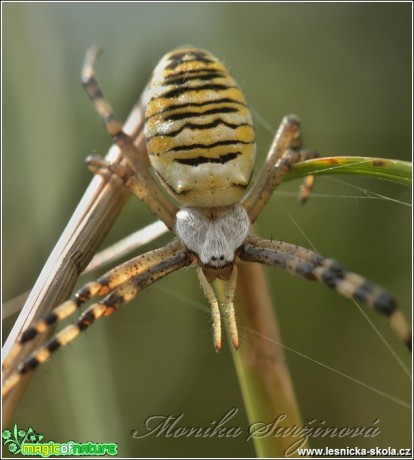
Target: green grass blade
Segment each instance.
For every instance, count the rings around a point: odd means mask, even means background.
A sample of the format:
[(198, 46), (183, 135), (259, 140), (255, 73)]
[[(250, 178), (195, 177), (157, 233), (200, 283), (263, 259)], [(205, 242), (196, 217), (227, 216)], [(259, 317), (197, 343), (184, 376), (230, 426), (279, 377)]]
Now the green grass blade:
[(293, 165), (291, 169), (284, 179), (286, 181), (295, 179), (309, 175), (351, 174), (356, 175), (372, 176), (384, 180), (395, 182), (409, 186), (412, 182), (412, 163), (404, 161), (379, 158), (345, 156), (335, 157), (328, 157), (312, 159)]
[[(299, 433), (292, 432), (295, 426), (299, 432), (303, 424), (300, 415), (291, 378), (285, 360), (275, 313), (264, 274), (263, 267), (257, 264), (239, 264), (238, 269), (237, 306), (237, 319), (242, 340), (240, 348), (236, 351), (231, 351), (249, 423), (249, 430), (246, 434), (246, 442), (253, 443), (258, 458), (279, 458), (297, 454), (297, 449), (307, 447), (307, 439)], [(216, 286), (224, 325), (228, 329), (224, 307), (225, 301), (223, 282), (216, 282)]]

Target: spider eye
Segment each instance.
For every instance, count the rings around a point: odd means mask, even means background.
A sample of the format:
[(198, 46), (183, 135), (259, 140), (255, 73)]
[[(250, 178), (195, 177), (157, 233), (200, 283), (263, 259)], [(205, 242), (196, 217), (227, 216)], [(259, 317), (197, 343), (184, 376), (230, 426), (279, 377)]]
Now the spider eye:
[(216, 256), (217, 255), (210, 256), (210, 266), (214, 267), (219, 268), (225, 265), (229, 260), (230, 259), (227, 259), (225, 255), (221, 254), (222, 255)]

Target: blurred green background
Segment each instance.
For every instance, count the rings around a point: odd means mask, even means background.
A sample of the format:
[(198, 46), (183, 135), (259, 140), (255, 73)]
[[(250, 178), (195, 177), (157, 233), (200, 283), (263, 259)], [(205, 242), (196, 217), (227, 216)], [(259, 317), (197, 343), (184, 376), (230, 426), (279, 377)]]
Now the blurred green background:
[[(83, 160), (90, 152), (105, 153), (111, 143), (80, 84), (80, 69), (86, 49), (95, 42), (105, 49), (97, 67), (98, 77), (119, 118), (124, 120), (162, 54), (186, 42), (207, 49), (223, 60), (244, 91), (255, 116), (260, 166), (264, 159), (275, 130), (284, 114), (295, 113), (301, 117), (306, 146), (318, 149), (322, 155), (362, 155), (411, 160), (411, 7), (410, 3), (308, 4), (161, 3), (139, 4), (3, 4), (3, 153), (3, 301), (30, 289), (91, 178)], [(122, 456), (167, 457), (254, 456), (253, 445), (243, 437), (215, 439), (148, 437), (136, 441), (129, 436), (132, 428), (144, 433), (145, 418), (155, 415), (184, 414), (180, 426), (207, 426), (234, 406), (239, 410), (229, 425), (247, 430), (248, 423), (227, 344), (218, 356), (212, 348), (209, 311), (194, 271), (184, 269), (155, 285), (117, 314), (99, 323), (35, 374), (15, 419), (21, 429), (30, 426), (54, 441), (117, 442)], [(309, 246), (308, 238), (322, 254), (333, 257), (393, 292), (410, 318), (411, 297), (411, 228), (410, 189), (372, 179), (341, 176), (317, 179), (314, 197), (303, 207), (295, 199), (299, 182), (283, 185), (257, 222), (260, 235)], [(286, 345), (398, 399), (410, 402), (410, 381), (356, 307), (328, 289), (269, 269), (267, 274)], [(381, 432), (377, 438), (321, 438), (310, 441), (313, 447), (377, 446), (408, 447), (411, 441), (411, 413), (406, 407), (288, 350), (287, 357), (304, 421), (316, 419), (330, 426), (369, 426), (378, 418)], [(154, 219), (138, 201), (131, 199), (107, 240), (108, 245)], [(368, 311), (371, 320), (406, 364), (410, 362), (405, 349), (390, 331), (386, 319)], [(169, 240), (168, 236), (147, 246), (152, 249)]]

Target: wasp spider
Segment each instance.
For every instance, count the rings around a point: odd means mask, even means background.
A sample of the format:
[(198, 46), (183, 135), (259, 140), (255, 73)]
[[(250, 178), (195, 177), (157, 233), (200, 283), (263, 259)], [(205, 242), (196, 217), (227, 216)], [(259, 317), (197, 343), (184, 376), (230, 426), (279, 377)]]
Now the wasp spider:
[[(87, 160), (91, 169), (98, 173), (105, 171), (117, 175), (134, 194), (176, 234), (176, 238), (166, 246), (139, 256), (111, 270), (96, 281), (90, 282), (77, 291), (72, 298), (57, 307), (22, 333), (5, 363), (6, 369), (24, 345), (64, 318), (79, 310), (84, 303), (96, 296), (105, 297), (88, 307), (73, 324), (69, 325), (28, 357), (4, 382), (3, 392), (7, 393), (20, 379), (22, 375), (32, 371), (40, 364), (48, 360), (53, 352), (72, 341), (100, 317), (110, 315), (148, 286), (172, 272), (191, 265), (197, 266), (201, 285), (211, 306), (214, 346), (217, 351), (222, 347), (221, 317), (217, 298), (211, 282), (218, 278), (226, 281), (226, 311), (233, 348), (240, 346), (233, 305), (238, 263), (253, 262), (269, 265), (310, 280), (320, 281), (344, 296), (359, 301), (388, 316), (392, 327), (410, 349), (411, 334), (394, 298), (384, 289), (357, 274), (347, 271), (337, 261), (326, 258), (310, 250), (285, 242), (262, 239), (251, 234), (251, 226), (292, 165), (315, 156), (315, 152), (302, 150), (298, 118), (292, 115), (284, 118), (276, 135), (265, 164), (257, 180), (248, 190), (255, 161), (255, 137), (251, 116), (242, 92), (220, 61), (207, 51), (188, 47), (172, 51), (163, 57), (154, 71), (143, 98), (145, 110), (145, 134), (149, 163), (158, 179), (157, 183), (149, 171), (134, 170), (132, 163), (126, 166), (110, 163), (94, 155)], [(82, 73), (84, 86), (114, 143), (118, 145), (127, 160), (136, 156), (136, 147), (115, 117), (94, 76), (94, 65), (98, 51), (92, 48), (87, 54)], [(164, 194), (158, 183), (168, 192)]]

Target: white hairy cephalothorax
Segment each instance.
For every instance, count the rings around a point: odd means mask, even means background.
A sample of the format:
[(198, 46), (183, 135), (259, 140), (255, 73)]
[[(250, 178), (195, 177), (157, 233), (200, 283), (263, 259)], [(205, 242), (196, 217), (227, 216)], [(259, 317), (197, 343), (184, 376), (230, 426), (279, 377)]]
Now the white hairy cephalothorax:
[(184, 208), (178, 211), (176, 218), (176, 233), (185, 245), (198, 256), (202, 264), (207, 267), (216, 268), (220, 268), (233, 263), (236, 249), (240, 247), (247, 236), (250, 226), (250, 220), (243, 206), (238, 205), (222, 208)]

